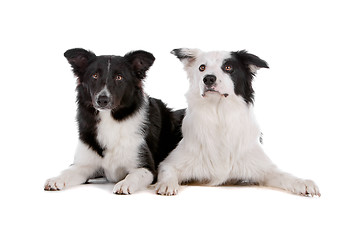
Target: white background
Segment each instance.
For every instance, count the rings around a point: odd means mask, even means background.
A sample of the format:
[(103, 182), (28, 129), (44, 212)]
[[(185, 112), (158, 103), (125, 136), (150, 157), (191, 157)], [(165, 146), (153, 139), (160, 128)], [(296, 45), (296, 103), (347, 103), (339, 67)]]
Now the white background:
[[(0, 239), (137, 239), (253, 239), (359, 239), (359, 138), (360, 128), (359, 105), (360, 101), (359, 54), (359, 8), (354, 1), (197, 1), (32, 1), (2, 1), (0, 20), (1, 111), (0, 123), (1, 149)], [(46, 179), (54, 176), (71, 164), (77, 141), (75, 90), (75, 79), (63, 54), (67, 49), (75, 47), (89, 49), (100, 55), (110, 54), (122, 55), (131, 50), (143, 49), (153, 53), (157, 59), (148, 73), (145, 90), (152, 96), (163, 99), (172, 108), (186, 107), (184, 96), (188, 83), (180, 62), (169, 53), (173, 48), (196, 47), (205, 50), (227, 50), (232, 51), (246, 49), (267, 61), (271, 68), (259, 71), (254, 85), (256, 92), (256, 114), (264, 135), (264, 147), (269, 155), (280, 168), (300, 177), (314, 179), (319, 186), (322, 194), (321, 198), (306, 198), (271, 189), (255, 187), (208, 187), (194, 186), (184, 187), (177, 197), (156, 196), (152, 188), (129, 196), (118, 196), (111, 193), (113, 184), (105, 183), (83, 185), (60, 192), (45, 192), (42, 187)]]

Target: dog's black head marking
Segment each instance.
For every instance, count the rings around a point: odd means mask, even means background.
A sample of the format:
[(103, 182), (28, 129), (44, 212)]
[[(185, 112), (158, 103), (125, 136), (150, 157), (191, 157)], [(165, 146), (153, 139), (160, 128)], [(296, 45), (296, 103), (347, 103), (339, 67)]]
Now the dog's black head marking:
[(255, 75), (257, 70), (261, 68), (269, 68), (266, 62), (255, 55), (251, 54), (244, 50), (231, 53), (231, 59), (225, 59), (222, 67), (223, 71), (229, 74), (234, 84), (234, 91), (236, 95), (242, 96), (246, 103), (253, 103), (254, 99), (254, 91), (252, 85), (252, 80)]

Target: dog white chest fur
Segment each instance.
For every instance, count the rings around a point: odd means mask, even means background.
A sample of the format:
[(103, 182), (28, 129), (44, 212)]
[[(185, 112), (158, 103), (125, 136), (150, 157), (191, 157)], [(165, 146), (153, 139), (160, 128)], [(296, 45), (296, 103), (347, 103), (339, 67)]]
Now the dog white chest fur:
[(129, 119), (121, 122), (114, 120), (109, 111), (103, 111), (99, 113), (100, 121), (98, 125), (98, 132), (97, 139), (100, 144), (105, 148), (104, 157), (101, 161), (101, 165), (107, 179), (112, 182), (116, 182), (123, 178), (127, 173), (133, 169), (138, 168), (137, 163), (138, 154), (140, 146), (145, 143), (143, 133), (141, 130), (144, 123), (146, 109), (142, 109)]
[(210, 96), (211, 100), (204, 103), (193, 103), (187, 111), (186, 116), (183, 122), (183, 130), (184, 140), (179, 146), (179, 148), (189, 149), (193, 150), (193, 154), (198, 154), (195, 158), (183, 158), (184, 160), (182, 168), (188, 169), (186, 166), (191, 166), (186, 173), (186, 178), (201, 181), (210, 182), (210, 184), (219, 185), (231, 179), (238, 179), (240, 175), (247, 179), (251, 177), (247, 173), (246, 169), (242, 169), (240, 162), (246, 161), (244, 154), (254, 148), (258, 141), (261, 133), (256, 123), (252, 112), (243, 101), (240, 101), (235, 97), (230, 96), (226, 98), (215, 96)]

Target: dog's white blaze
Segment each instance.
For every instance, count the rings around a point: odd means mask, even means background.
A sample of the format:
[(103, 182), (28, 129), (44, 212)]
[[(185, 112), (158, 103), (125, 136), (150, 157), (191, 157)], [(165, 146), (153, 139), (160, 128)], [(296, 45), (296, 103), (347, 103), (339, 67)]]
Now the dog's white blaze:
[(108, 62), (107, 69), (109, 75), (111, 64), (111, 59), (109, 59)]
[(103, 89), (97, 94), (96, 95), (96, 100), (99, 96), (104, 95), (106, 95), (104, 96), (110, 97), (111, 95), (110, 91), (108, 89), (106, 84)]

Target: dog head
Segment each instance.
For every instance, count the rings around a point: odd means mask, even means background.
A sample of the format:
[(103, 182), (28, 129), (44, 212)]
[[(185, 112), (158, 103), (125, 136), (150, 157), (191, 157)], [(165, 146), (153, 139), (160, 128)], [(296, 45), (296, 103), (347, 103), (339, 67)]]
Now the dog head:
[(132, 97), (137, 93), (142, 91), (142, 81), (146, 76), (146, 72), (151, 66), (155, 59), (152, 54), (144, 51), (136, 51), (128, 53), (124, 57), (120, 56), (96, 56), (93, 52), (79, 48), (67, 50), (64, 55), (72, 67), (74, 73), (78, 79), (78, 99), (81, 103), (99, 110), (115, 110), (128, 105), (132, 101)]
[(202, 98), (222, 97), (226, 98), (231, 95), (242, 97), (246, 103), (253, 103), (254, 93), (252, 86), (252, 79), (256, 72), (260, 68), (269, 68), (266, 62), (258, 57), (245, 51), (229, 52), (222, 51), (210, 52), (203, 52), (198, 49), (192, 49), (182, 48), (180, 49), (174, 49), (171, 53), (178, 57), (182, 62), (190, 80), (190, 88), (196, 89)]

